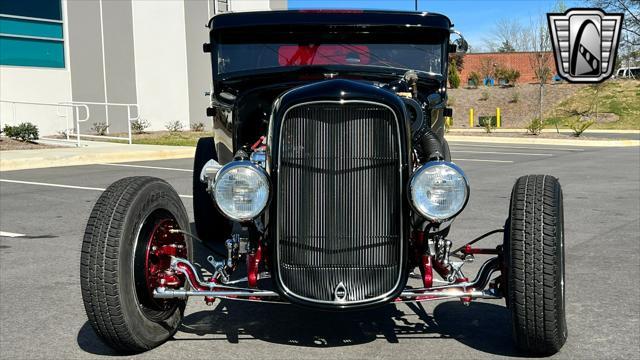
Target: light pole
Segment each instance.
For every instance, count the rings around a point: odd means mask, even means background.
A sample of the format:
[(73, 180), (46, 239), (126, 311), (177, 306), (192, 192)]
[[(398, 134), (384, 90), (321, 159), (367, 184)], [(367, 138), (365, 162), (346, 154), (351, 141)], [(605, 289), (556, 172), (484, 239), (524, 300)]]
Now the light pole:
[(415, 10), (417, 13), (418, 9), (418, 0), (415, 0)]

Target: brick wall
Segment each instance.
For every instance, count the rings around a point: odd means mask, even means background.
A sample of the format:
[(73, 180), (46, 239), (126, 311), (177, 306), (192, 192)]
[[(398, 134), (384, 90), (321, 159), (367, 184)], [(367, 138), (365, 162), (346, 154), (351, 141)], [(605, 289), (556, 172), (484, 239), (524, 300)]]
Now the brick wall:
[[(513, 52), (511, 53), (472, 53), (464, 55), (464, 66), (460, 77), (462, 86), (466, 86), (469, 74), (474, 71), (480, 74), (481, 64), (482, 59), (491, 59), (495, 65), (519, 70), (521, 75), (518, 82), (523, 83), (527, 83), (536, 82), (534, 71), (531, 64), (531, 60), (535, 53), (525, 52)], [(556, 74), (555, 63), (552, 52), (545, 52), (543, 56), (547, 59), (548, 65), (552, 70), (552, 76)]]

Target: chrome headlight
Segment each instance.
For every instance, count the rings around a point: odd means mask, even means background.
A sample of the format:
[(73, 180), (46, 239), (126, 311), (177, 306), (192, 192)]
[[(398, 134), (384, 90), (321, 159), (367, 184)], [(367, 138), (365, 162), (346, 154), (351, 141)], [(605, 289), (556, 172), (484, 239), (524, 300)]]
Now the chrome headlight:
[(469, 189), (468, 182), (464, 173), (459, 167), (452, 163), (444, 161), (436, 161), (427, 163), (421, 167), (413, 174), (409, 183), (409, 191), (410, 199), (415, 210), (423, 216), (428, 219), (435, 222), (442, 222), (451, 219), (460, 213), (466, 205), (469, 195)]
[(263, 169), (248, 161), (235, 161), (226, 165), (218, 171), (213, 189), (213, 195), (218, 207), (223, 214), (233, 220), (240, 221), (246, 221), (251, 220), (258, 216), (265, 208), (269, 200), (270, 188), (270, 183), (267, 175)]

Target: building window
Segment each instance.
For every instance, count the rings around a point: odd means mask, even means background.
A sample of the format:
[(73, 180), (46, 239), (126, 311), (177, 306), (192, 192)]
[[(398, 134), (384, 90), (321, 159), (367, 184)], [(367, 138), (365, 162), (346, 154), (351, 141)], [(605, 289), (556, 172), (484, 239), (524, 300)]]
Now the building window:
[(0, 0), (0, 65), (25, 66), (59, 68), (65, 68), (64, 51), (64, 42), (61, 0)]

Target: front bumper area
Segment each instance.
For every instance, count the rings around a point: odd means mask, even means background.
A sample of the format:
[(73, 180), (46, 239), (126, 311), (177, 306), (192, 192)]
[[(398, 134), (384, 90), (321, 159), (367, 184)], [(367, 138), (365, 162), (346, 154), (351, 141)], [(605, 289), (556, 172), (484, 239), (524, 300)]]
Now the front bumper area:
[[(213, 281), (203, 281), (194, 265), (185, 259), (174, 257), (171, 262), (171, 268), (175, 271), (184, 275), (189, 286), (177, 289), (158, 287), (152, 292), (155, 299), (185, 299), (190, 297), (199, 296), (205, 297), (207, 303), (212, 304), (214, 299), (244, 300), (251, 301), (288, 304), (287, 300), (275, 291), (239, 286), (234, 285), (245, 283), (247, 279), (242, 279), (229, 284), (219, 284)], [(390, 302), (417, 302), (452, 299), (458, 298), (466, 304), (475, 299), (499, 299), (503, 297), (500, 291), (495, 287), (490, 285), (491, 278), (494, 273), (500, 271), (500, 262), (498, 257), (493, 257), (485, 262), (478, 272), (474, 280), (459, 282), (455, 284), (438, 286), (416, 288), (406, 287), (399, 296)], [(341, 309), (337, 306), (336, 311)]]

